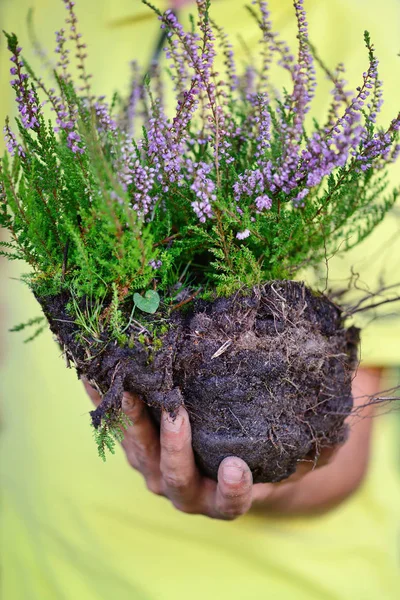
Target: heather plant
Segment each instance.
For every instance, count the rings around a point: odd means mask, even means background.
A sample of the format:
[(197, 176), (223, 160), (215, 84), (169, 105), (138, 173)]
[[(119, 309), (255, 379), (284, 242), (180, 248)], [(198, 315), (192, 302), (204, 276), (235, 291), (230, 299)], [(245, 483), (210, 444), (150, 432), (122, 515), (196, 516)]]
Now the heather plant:
[[(36, 75), (24, 57), (15, 34), (6, 34), (12, 63), (11, 72), (18, 110), (15, 125), (7, 121), (4, 129), (7, 146), (0, 173), (0, 225), (9, 230), (10, 240), (2, 243), (1, 253), (11, 259), (22, 259), (31, 266), (25, 280), (43, 305), (47, 298), (61, 297), (75, 329), (73, 337), (89, 347), (89, 360), (112, 339), (122, 346), (145, 342), (154, 357), (170, 314), (195, 299), (226, 298), (239, 291), (245, 295), (266, 282), (292, 279), (304, 266), (317, 266), (327, 256), (353, 247), (369, 235), (395, 202), (400, 190), (388, 190), (387, 166), (399, 155), (400, 113), (382, 130), (376, 123), (383, 99), (374, 46), (365, 32), (366, 69), (355, 92), (347, 88), (342, 63), (333, 70), (325, 65), (308, 39), (308, 26), (302, 0), (293, 1), (298, 28), (298, 47), (296, 56), (274, 30), (266, 1), (255, 0), (248, 10), (260, 27), (260, 61), (238, 71), (231, 43), (221, 26), (213, 22), (211, 0), (197, 0), (197, 16), (187, 31), (171, 9), (163, 13), (143, 0), (158, 16), (165, 38), (166, 67), (153, 65), (145, 71), (134, 62), (128, 96), (116, 94), (110, 102), (93, 94), (85, 60), (86, 52), (73, 2), (63, 0), (67, 11), (66, 28), (56, 32), (57, 63), (53, 88)], [(317, 123), (309, 114), (317, 83), (316, 69), (331, 81), (332, 99), (325, 120)], [(270, 78), (271, 67), (276, 64), (286, 73), (291, 86), (278, 92)], [(105, 403), (96, 426), (113, 412), (111, 399)], [(104, 429), (97, 435), (101, 448), (113, 447)], [(224, 73), (217, 73), (217, 56), (224, 56)], [(71, 76), (70, 56), (76, 61), (78, 77)], [(119, 416), (107, 429), (121, 431)], [(172, 88), (174, 105), (166, 102)], [(123, 385), (113, 380), (120, 394)]]
[[(2, 250), (9, 258), (22, 258), (33, 268), (26, 279), (37, 295), (54, 294), (72, 286), (78, 296), (90, 294), (98, 298), (115, 288), (119, 297), (156, 287), (168, 306), (174, 303), (174, 286), (183, 281), (206, 296), (212, 290), (222, 296), (267, 280), (292, 278), (302, 266), (318, 264), (325, 255), (356, 245), (372, 231), (395, 201), (398, 191), (387, 192), (386, 166), (394, 161), (400, 149), (397, 141), (400, 118), (396, 117), (385, 131), (376, 127), (376, 118), (382, 103), (382, 89), (375, 50), (366, 32), (365, 39), (369, 64), (355, 93), (345, 88), (343, 64), (334, 71), (322, 66), (332, 83), (332, 102), (325, 122), (304, 125), (316, 87), (315, 63), (302, 1), (294, 2), (299, 42), (297, 59), (273, 30), (266, 2), (256, 0), (248, 10), (259, 23), (262, 64), (238, 75), (232, 48), (223, 30), (211, 21), (209, 1), (198, 0), (198, 25), (186, 32), (172, 11), (158, 13), (162, 29), (166, 29), (168, 69), (177, 100), (171, 115), (165, 106), (160, 69), (152, 69), (144, 77), (135, 62), (132, 68), (132, 84), (128, 99), (116, 97), (111, 105), (92, 94), (85, 63), (86, 51), (78, 26), (73, 2), (66, 1), (67, 29), (56, 32), (58, 63), (54, 74), (56, 88), (48, 88), (23, 59), (16, 36), (6, 34), (12, 62), (11, 75), (19, 112), (16, 137), (9, 121), (4, 128), (8, 151), (1, 164), (1, 225), (10, 231), (11, 239)], [(269, 80), (270, 65), (275, 61), (291, 76), (292, 90), (276, 95)], [(80, 74), (76, 82), (69, 73), (71, 42)], [(225, 54), (225, 74), (216, 73), (215, 60), (218, 53)], [(45, 119), (44, 104), (51, 106), (56, 122)]]

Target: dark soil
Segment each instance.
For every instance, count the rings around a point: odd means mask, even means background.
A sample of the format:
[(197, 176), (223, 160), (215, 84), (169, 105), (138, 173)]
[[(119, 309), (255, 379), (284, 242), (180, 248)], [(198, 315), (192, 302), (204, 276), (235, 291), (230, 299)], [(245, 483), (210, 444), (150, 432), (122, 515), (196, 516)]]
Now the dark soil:
[(270, 282), (247, 296), (239, 295), (209, 303), (202, 301), (194, 303), (190, 312), (173, 312), (170, 318), (171, 328), (162, 340), (162, 348), (150, 357), (148, 348), (137, 341), (132, 348), (118, 346), (115, 341), (105, 341), (96, 354), (89, 339), (87, 345), (78, 335), (78, 327), (66, 313), (68, 294), (39, 299), (52, 329), (69, 360), (76, 366), (79, 376), (85, 375), (104, 396), (101, 405), (91, 414), (96, 428), (104, 417), (120, 409), (123, 390), (139, 394), (155, 412), (165, 409), (173, 413), (183, 402), (191, 418), (194, 449), (198, 463), (204, 473), (215, 479), (222, 458), (233, 455), (241, 457), (251, 468), (255, 482), (277, 482), (286, 478), (296, 470), (297, 462), (303, 459), (316, 460), (321, 449), (344, 441), (347, 433), (345, 421), (352, 409), (351, 380), (357, 361), (358, 329), (344, 329), (341, 310), (325, 297), (316, 295), (299, 282)]

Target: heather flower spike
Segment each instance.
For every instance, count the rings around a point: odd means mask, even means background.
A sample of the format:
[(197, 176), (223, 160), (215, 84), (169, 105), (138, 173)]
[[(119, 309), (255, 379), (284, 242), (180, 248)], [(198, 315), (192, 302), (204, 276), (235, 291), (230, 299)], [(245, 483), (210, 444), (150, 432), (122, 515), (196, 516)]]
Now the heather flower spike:
[[(153, 355), (141, 365), (145, 372), (160, 344), (154, 319), (168, 319), (191, 306), (195, 301), (250, 294), (268, 281), (292, 279), (302, 267), (319, 265), (326, 256), (351, 248), (368, 236), (397, 200), (399, 189), (390, 190), (385, 170), (399, 155), (400, 112), (384, 128), (377, 123), (383, 99), (378, 60), (368, 32), (365, 36), (365, 65), (361, 65), (358, 88), (349, 90), (344, 78), (345, 65), (326, 65), (312, 44), (303, 0), (293, 1), (299, 46), (292, 50), (275, 30), (266, 0), (253, 0), (248, 11), (259, 25), (259, 52), (254, 62), (240, 69), (231, 42), (220, 24), (213, 22), (211, 0), (196, 0), (194, 26), (186, 30), (172, 9), (162, 13), (147, 0), (143, 2), (156, 13), (166, 38), (162, 62), (143, 71), (135, 60), (131, 65), (131, 83), (126, 95), (94, 98), (86, 62), (87, 48), (81, 34), (74, 1), (64, 0), (67, 23), (56, 32), (56, 67), (51, 88), (27, 64), (15, 34), (6, 34), (10, 56), (11, 82), (18, 110), (16, 123), (6, 122), (4, 132), (7, 150), (0, 166), (0, 225), (9, 231), (10, 241), (2, 254), (27, 261), (31, 270), (25, 278), (54, 326), (51, 299), (58, 298), (64, 307), (57, 320), (73, 324), (70, 334), (78, 346), (74, 347), (59, 333), (71, 361), (81, 365), (77, 352), (84, 357), (80, 372), (90, 369), (92, 357), (122, 350), (109, 364), (124, 364), (122, 359), (141, 344)], [(103, 392), (111, 385), (92, 421), (100, 430), (98, 441), (103, 448), (109, 432), (119, 438), (121, 389), (140, 379), (140, 370), (132, 377), (122, 365), (109, 382), (110, 367), (97, 386)], [(319, 76), (329, 78), (332, 96), (327, 116), (318, 123), (309, 118)], [(174, 407), (180, 396), (176, 389), (157, 388), (152, 405)], [(291, 84), (278, 93), (271, 75), (275, 64), (284, 72)], [(234, 354), (229, 344), (209, 355), (209, 361)], [(150, 311), (144, 311), (146, 297), (160, 298)], [(44, 117), (45, 103), (52, 110), (53, 120)], [(161, 383), (169, 386), (172, 367)]]

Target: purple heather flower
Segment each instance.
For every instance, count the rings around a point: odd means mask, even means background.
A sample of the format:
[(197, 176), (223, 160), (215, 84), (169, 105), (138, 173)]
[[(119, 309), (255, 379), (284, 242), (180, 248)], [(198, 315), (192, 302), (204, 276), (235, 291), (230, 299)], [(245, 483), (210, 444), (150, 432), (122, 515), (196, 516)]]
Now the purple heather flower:
[(15, 134), (12, 131), (9, 126), (8, 119), (3, 129), (4, 133), (4, 137), (6, 144), (7, 149), (11, 156), (14, 156), (16, 152), (21, 158), (25, 158), (25, 153), (21, 145), (17, 141)]
[(15, 66), (10, 69), (11, 74), (15, 75), (17, 77), (10, 82), (16, 93), (16, 100), (22, 124), (27, 129), (37, 129), (39, 125), (38, 115), (40, 114), (40, 107), (37, 96), (34, 90), (28, 86), (28, 75), (23, 72), (23, 63), (20, 57), (22, 47), (16, 47), (10, 59), (14, 64)]
[(271, 209), (272, 205), (272, 201), (270, 197), (265, 194), (264, 195), (257, 197), (255, 201), (256, 206), (258, 211), (261, 211), (265, 209), (267, 210)]
[(154, 188), (156, 184), (156, 179), (159, 172), (157, 168), (146, 165), (142, 165), (140, 160), (137, 155), (137, 152), (127, 135), (123, 136), (120, 148), (120, 155), (115, 164), (115, 170), (118, 175), (118, 179), (124, 191), (128, 192), (130, 199), (132, 208), (140, 218), (146, 218), (153, 209), (159, 199), (158, 195), (154, 193)]
[(148, 151), (150, 161), (157, 179), (164, 187), (165, 192), (171, 183), (181, 185), (183, 181), (183, 175), (181, 170), (185, 148), (185, 123), (177, 117), (175, 117), (173, 124), (170, 124), (159, 103), (155, 103), (152, 115), (149, 121), (147, 133)]
[(109, 132), (113, 132), (117, 129), (117, 125), (115, 121), (110, 114), (110, 109), (108, 103), (104, 102), (105, 98), (106, 97), (102, 96), (97, 99), (93, 106), (95, 111), (97, 124), (97, 128), (100, 133)]
[(76, 51), (75, 56), (78, 62), (77, 67), (80, 73), (79, 77), (83, 83), (81, 90), (85, 92), (88, 99), (91, 100), (90, 89), (90, 85), (89, 81), (92, 76), (91, 74), (87, 74), (85, 64), (85, 60), (87, 57), (86, 48), (86, 44), (81, 41), (82, 34), (78, 33), (77, 30), (78, 20), (74, 10), (75, 2), (68, 0), (63, 0), (68, 13), (68, 17), (65, 22), (69, 25), (69, 33), (70, 31), (69, 39), (75, 43)]
[[(178, 39), (169, 35), (168, 38), (169, 46), (164, 49), (166, 58), (171, 61), (170, 66), (173, 73), (172, 78), (174, 82), (174, 89), (179, 93), (183, 92), (190, 78), (189, 75), (185, 59), (185, 51), (182, 49)], [(176, 24), (178, 22), (172, 17), (172, 24)], [(171, 16), (166, 17), (171, 21)]]
[(249, 237), (250, 235), (250, 231), (249, 229), (245, 229), (245, 230), (236, 234), (236, 238), (240, 240), (243, 240)]
[(304, 206), (304, 202), (303, 201), (309, 193), (310, 190), (308, 188), (304, 188), (304, 189), (300, 191), (294, 199), (293, 202), (294, 206), (298, 207), (299, 206)]
[[(349, 98), (352, 94), (351, 91), (345, 89), (347, 82), (343, 77), (345, 70), (343, 63), (339, 63), (335, 72), (331, 73), (328, 71), (327, 76), (332, 82), (334, 86), (331, 92), (333, 99), (328, 112), (328, 120), (325, 126), (326, 131), (329, 132), (332, 128), (336, 128), (336, 123), (340, 117), (339, 113), (342, 106), (349, 106)], [(364, 92), (368, 95), (370, 92)]]
[(148, 263), (152, 268), (154, 270), (158, 270), (162, 265), (162, 261), (160, 260), (152, 260)]
[(79, 134), (75, 131), (70, 131), (67, 135), (67, 143), (68, 147), (72, 150), (73, 153), (78, 153), (83, 154), (85, 149), (78, 145), (81, 143), (81, 138)]
[(400, 112), (397, 117), (394, 119), (392, 121), (390, 128), (393, 131), (399, 131), (400, 129)]
[(70, 81), (70, 76), (68, 72), (69, 60), (68, 53), (69, 55), (69, 50), (65, 48), (66, 40), (65, 33), (65, 29), (60, 29), (62, 30), (56, 32), (56, 40), (57, 44), (55, 52), (60, 55), (57, 67), (60, 67), (62, 70), (61, 78), (62, 77), (66, 83)]
[(193, 70), (191, 91), (193, 95), (198, 95), (205, 98), (204, 108), (210, 116), (203, 115), (203, 123), (210, 129), (218, 177), (220, 158), (226, 154), (230, 146), (226, 129), (226, 120), (224, 111), (217, 101), (217, 87), (213, 79), (214, 71), (214, 61), (216, 54), (215, 39), (207, 13), (207, 2), (203, 0), (197, 0), (199, 16), (199, 27), (202, 34), (201, 38), (197, 33), (185, 32), (172, 10), (168, 10), (160, 18), (162, 22), (162, 27), (168, 29), (168, 39), (175, 37), (180, 44), (174, 46), (176, 54), (178, 46), (180, 48), (181, 58)]
[(132, 206), (139, 216), (144, 217), (153, 209), (159, 198), (153, 191), (154, 185), (155, 185), (156, 173), (155, 169), (146, 165), (143, 167), (137, 159), (132, 170), (133, 182)]
[(255, 120), (256, 128), (255, 140), (257, 147), (255, 154), (255, 158), (262, 158), (266, 150), (270, 147), (271, 125), (271, 116), (268, 109), (269, 103), (267, 94), (260, 94), (254, 101), (256, 111), (254, 119)]
[(66, 105), (64, 100), (54, 95), (54, 90), (50, 90), (52, 107), (56, 114), (56, 120), (57, 126), (53, 129), (56, 131), (64, 130), (67, 134), (67, 145), (73, 153), (83, 154), (85, 150), (82, 141), (80, 134), (76, 131), (77, 123), (77, 108), (69, 104)]
[[(260, 42), (261, 71), (250, 65), (240, 78), (237, 74), (232, 46), (223, 30), (213, 26), (208, 16), (208, 0), (198, 0), (199, 31), (185, 31), (173, 11), (167, 10), (160, 18), (167, 39), (165, 51), (172, 74), (176, 97), (175, 113), (169, 118), (164, 105), (164, 95), (156, 69), (152, 66), (148, 86), (138, 68), (133, 62), (130, 94), (116, 123), (103, 96), (96, 99), (91, 93), (85, 67), (86, 48), (78, 31), (73, 1), (64, 0), (68, 13), (68, 33), (62, 29), (56, 33), (61, 85), (60, 97), (54, 90), (46, 90), (40, 79), (36, 85), (47, 94), (56, 118), (57, 130), (72, 152), (78, 155), (85, 151), (84, 142), (78, 130), (79, 109), (84, 123), (94, 116), (99, 140), (104, 147), (107, 160), (111, 157), (112, 170), (124, 193), (121, 199), (116, 192), (111, 192), (111, 199), (131, 210), (146, 223), (153, 219), (156, 211), (170, 208), (169, 201), (179, 210), (181, 202), (183, 219), (187, 214), (203, 223), (214, 217), (214, 204), (219, 196), (233, 202), (232, 213), (246, 216), (247, 225), (263, 218), (263, 213), (278, 205), (277, 197), (291, 199), (293, 207), (302, 207), (307, 196), (315, 197), (324, 179), (340, 167), (349, 167), (356, 173), (381, 168), (395, 159), (400, 152), (397, 132), (400, 127), (400, 116), (395, 119), (387, 131), (377, 130), (374, 125), (382, 104), (382, 85), (378, 77), (378, 62), (367, 36), (366, 43), (370, 57), (369, 67), (354, 95), (347, 92), (343, 64), (332, 72), (324, 69), (333, 87), (328, 117), (322, 125), (305, 134), (305, 123), (315, 91), (314, 60), (308, 40), (308, 28), (303, 0), (294, 0), (298, 34), (298, 52), (296, 60), (288, 45), (273, 32), (267, 1), (254, 0), (252, 10), (258, 19), (262, 34)], [(35, 90), (29, 86), (20, 56), (21, 49), (17, 47), (12, 57), (11, 73), (23, 126), (38, 130), (40, 106)], [(69, 54), (65, 47), (68, 40), (74, 41), (83, 94), (76, 103), (70, 101), (64, 84), (73, 85), (68, 72)], [(275, 102), (269, 79), (270, 68), (274, 59), (290, 75), (291, 89)], [(24, 157), (24, 151), (9, 128), (5, 132), (8, 152)], [(221, 48), (225, 59), (225, 82), (215, 68), (216, 47)], [(134, 124), (144, 123), (145, 135), (133, 142)], [(248, 228), (235, 234), (238, 240), (244, 240), (251, 234)], [(161, 263), (153, 259), (149, 264), (155, 271)], [(187, 212), (189, 202), (195, 214)]]
[[(292, 115), (293, 123), (283, 130), (285, 140), (282, 158), (283, 167), (280, 175), (283, 182), (287, 177), (286, 173), (290, 173), (296, 166), (298, 158), (299, 145), (303, 135), (303, 130), (305, 117), (309, 110), (311, 101), (314, 95), (316, 82), (314, 64), (310, 48), (308, 42), (308, 25), (306, 19), (306, 15), (303, 5), (303, 0), (298, 0), (294, 2), (298, 26), (299, 50), (299, 57), (298, 62), (294, 67), (292, 72), (293, 80), (293, 93), (287, 98), (285, 107), (290, 115)], [(282, 184), (282, 189), (286, 190)]]
[(272, 61), (273, 51), (274, 37), (272, 33), (272, 23), (270, 19), (270, 15), (267, 2), (257, 0), (253, 0), (252, 4), (258, 5), (261, 15), (261, 29), (263, 34), (263, 38), (261, 41), (261, 54), (262, 62), (260, 78), (260, 82), (258, 87), (258, 91), (266, 94), (268, 88), (269, 72)]
[(393, 149), (391, 153), (390, 160), (391, 163), (394, 163), (400, 155), (400, 144), (396, 144)]
[[(234, 185), (233, 191), (235, 200), (238, 202), (242, 201), (244, 197), (248, 197), (250, 199), (256, 195), (261, 196), (265, 193), (266, 179), (260, 168), (256, 168), (255, 170), (248, 170), (239, 175), (239, 180)], [(267, 165), (271, 165), (270, 161), (268, 161)]]
[(253, 65), (248, 65), (245, 69), (243, 76), (239, 78), (239, 88), (244, 98), (249, 101), (256, 96), (256, 71)]
[(200, 221), (204, 223), (207, 218), (213, 218), (212, 203), (217, 200), (216, 191), (216, 184), (208, 176), (214, 166), (206, 163), (196, 163), (193, 165), (194, 177), (194, 181), (190, 187), (195, 193), (197, 197), (197, 200), (191, 203), (192, 207)]
[(260, 27), (263, 34), (263, 38), (261, 42), (263, 46), (262, 55), (263, 63), (262, 65), (263, 71), (261, 75), (261, 87), (264, 92), (268, 81), (268, 73), (271, 60), (271, 55), (274, 51), (280, 58), (277, 63), (286, 70), (293, 76), (294, 58), (287, 44), (283, 41), (279, 39), (276, 33), (272, 31), (272, 24), (268, 7), (268, 3), (264, 0), (252, 0), (252, 4), (258, 7), (260, 14)]

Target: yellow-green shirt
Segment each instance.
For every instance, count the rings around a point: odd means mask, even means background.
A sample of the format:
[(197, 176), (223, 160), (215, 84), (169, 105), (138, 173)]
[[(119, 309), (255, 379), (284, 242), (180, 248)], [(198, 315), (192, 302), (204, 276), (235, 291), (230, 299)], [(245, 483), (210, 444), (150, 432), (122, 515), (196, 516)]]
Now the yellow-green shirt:
[[(224, 600), (398, 600), (400, 593), (400, 483), (397, 470), (399, 449), (395, 418), (381, 418), (376, 428), (370, 472), (364, 486), (353, 498), (326, 516), (306, 519), (272, 519), (249, 515), (231, 524), (180, 514), (164, 499), (148, 493), (139, 474), (129, 469), (121, 451), (104, 465), (98, 458), (89, 425), (89, 404), (73, 372), (67, 370), (49, 333), (25, 346), (17, 335), (6, 333), (8, 327), (40, 313), (28, 289), (12, 278), (5, 283), (4, 273), (14, 278), (18, 269), (2, 264), (0, 295), (2, 330), (0, 470), (2, 489), (0, 514), (1, 556), (0, 597), (5, 600)], [(307, 0), (312, 39), (331, 66), (342, 60), (349, 66), (349, 80), (357, 82), (367, 60), (362, 43), (363, 29), (368, 28), (376, 45), (388, 100), (384, 113), (387, 120), (394, 115), (398, 101), (400, 4), (397, 0)], [(130, 58), (138, 56), (148, 61), (158, 32), (158, 23), (137, 0), (78, 0), (77, 13), (90, 50), (89, 70), (94, 73), (96, 93), (111, 93), (115, 87), (128, 86)], [(330, 276), (346, 276), (352, 263), (361, 269), (363, 280), (374, 281), (382, 263), (395, 282), (400, 242), (393, 238), (399, 222), (392, 216), (359, 249), (330, 269)], [(45, 47), (53, 48), (54, 31), (62, 26), (64, 12), (61, 0), (0, 0), (0, 22), (6, 30), (19, 32), (23, 47), (29, 49), (24, 22), (28, 6), (36, 5), (36, 33)], [(366, 328), (362, 355), (371, 363), (397, 365), (400, 319), (387, 318)], [(243, 0), (212, 0), (214, 18), (235, 36), (238, 32), (256, 52), (258, 31), (242, 7)], [(270, 2), (277, 29), (294, 42), (295, 30), (291, 0)], [(1, 116), (12, 111), (11, 96), (6, 85), (9, 65), (3, 42), (0, 48)], [(323, 93), (316, 101), (316, 112), (323, 110), (327, 97)]]

